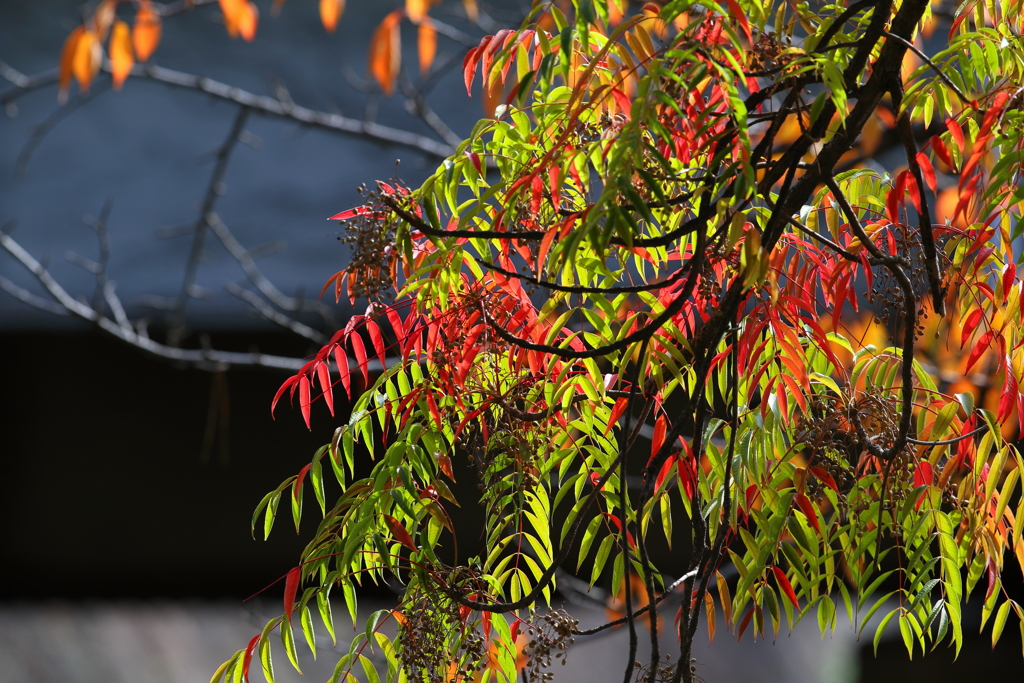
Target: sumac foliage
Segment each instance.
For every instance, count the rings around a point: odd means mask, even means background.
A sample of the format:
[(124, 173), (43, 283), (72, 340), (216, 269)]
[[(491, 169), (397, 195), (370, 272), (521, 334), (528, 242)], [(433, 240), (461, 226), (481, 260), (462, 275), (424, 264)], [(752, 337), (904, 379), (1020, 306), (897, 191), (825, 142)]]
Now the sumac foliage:
[[(327, 282), (325, 293), (370, 304), (281, 387), (307, 422), (333, 416), (336, 390), (355, 400), (351, 417), (305, 469), (264, 498), (254, 518), (268, 534), (282, 500), (289, 500), (298, 526), (306, 483), (315, 494), (323, 520), (286, 583), (284, 612), (217, 674), (244, 679), (255, 656), (270, 673), (270, 632), (279, 627), (288, 656), (296, 663), (295, 626), (313, 643), (312, 610), (334, 634), (329, 595), (341, 593), (355, 617), (355, 584), (392, 577), (405, 585), (398, 609), (375, 614), (339, 663), (334, 680), (350, 680), (356, 666), (376, 681), (366, 648), (384, 652), (388, 681), (514, 680), (520, 668), (539, 681), (551, 656), (581, 630), (564, 612), (532, 612), (550, 601), (560, 567), (584, 566), (591, 585), (607, 574), (631, 629), (623, 679), (692, 681), (691, 646), (701, 615), (721, 610), (738, 635), (767, 635), (806, 617), (828, 632), (843, 613), (858, 629), (897, 627), (910, 654), (963, 643), (961, 610), (969, 594), (978, 591), (993, 642), (1024, 616), (1000, 583), (1007, 562), (1024, 564), (1021, 456), (1013, 444), (1024, 418), (1021, 284), (1017, 269), (1020, 236), (1024, 67), (1019, 3), (965, 2), (944, 25), (925, 0), (864, 0), (843, 5), (750, 0), (650, 3), (637, 12), (624, 2), (539, 3), (521, 29), (499, 31), (468, 51), (463, 66), (466, 87), (501, 93), (494, 110), (419, 189), (380, 181), (361, 206), (337, 214), (354, 251), (350, 265)], [(657, 630), (657, 605), (671, 605), (679, 648), (667, 665), (655, 636), (651, 663), (636, 667), (636, 623)], [(450, 509), (478, 504), (485, 526), (482, 554), (460, 557)], [(459, 460), (471, 464), (479, 499), (456, 502), (449, 488)], [(653, 562), (648, 546), (660, 536), (676, 550), (675, 581)], [(864, 165), (886, 136), (894, 141), (890, 174)], [(324, 499), (328, 475), (344, 490), (333, 504)], [(370, 476), (356, 479), (357, 457), (373, 461)], [(378, 356), (386, 370), (367, 371)]]

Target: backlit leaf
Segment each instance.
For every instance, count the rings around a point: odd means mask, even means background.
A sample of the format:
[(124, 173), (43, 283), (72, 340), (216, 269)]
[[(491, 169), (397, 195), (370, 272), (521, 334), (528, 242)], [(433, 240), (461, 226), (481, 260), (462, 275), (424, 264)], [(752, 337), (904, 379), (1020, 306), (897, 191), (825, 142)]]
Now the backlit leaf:
[(135, 57), (140, 62), (146, 62), (155, 50), (161, 39), (162, 26), (160, 16), (152, 8), (148, 0), (144, 0), (139, 6), (134, 18), (132, 32), (132, 41)]
[(378, 26), (372, 35), (369, 54), (369, 70), (385, 94), (390, 96), (393, 92), (395, 83), (401, 64), (401, 46), (399, 30), (399, 22), (402, 16), (402, 10), (395, 10), (387, 15)]
[(343, 13), (345, 8), (345, 0), (320, 0), (319, 4), (319, 8), (322, 25), (329, 32), (334, 32), (336, 28), (337, 24)]
[(130, 29), (125, 22), (118, 20), (113, 24), (109, 45), (109, 51), (113, 83), (115, 90), (120, 90), (131, 71), (135, 61), (132, 45)]

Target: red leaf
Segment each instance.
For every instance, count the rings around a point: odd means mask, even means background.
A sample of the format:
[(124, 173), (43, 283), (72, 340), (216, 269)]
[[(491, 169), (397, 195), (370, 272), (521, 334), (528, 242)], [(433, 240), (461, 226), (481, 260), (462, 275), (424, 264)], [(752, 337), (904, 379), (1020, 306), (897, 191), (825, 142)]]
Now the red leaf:
[(318, 380), (322, 390), (324, 399), (332, 416), (334, 416), (334, 405), (332, 384), (330, 380), (329, 370), (326, 363), (321, 362), (317, 366), (317, 372)]
[(772, 567), (777, 583), (794, 606), (799, 609), (798, 599), (794, 590), (784, 571), (776, 565)]
[(367, 319), (366, 326), (369, 332), (372, 343), (377, 354), (381, 362), (382, 368), (387, 368), (385, 348), (382, 335), (378, 325), (373, 319)]
[(415, 552), (418, 551), (412, 538), (408, 532), (398, 520), (388, 514), (382, 514), (385, 522), (395, 539), (400, 543)]
[(463, 71), (464, 79), (467, 91), (467, 95), (471, 97), (471, 86), (475, 75), (475, 71), (481, 55), (481, 50), (490, 40), (490, 36), (486, 36), (481, 41), (480, 46), (470, 49), (464, 58), (463, 65)]
[(660, 451), (664, 443), (667, 427), (666, 419), (663, 414), (657, 418), (652, 437), (651, 453), (648, 464), (654, 459)]
[(442, 425), (439, 410), (432, 392), (428, 389), (425, 393), (428, 407), (437, 427), (438, 431), (442, 431)]
[(797, 493), (795, 500), (798, 506), (807, 517), (810, 524), (820, 533), (821, 531), (816, 512), (811, 501), (810, 501), (804, 493)]
[(360, 335), (357, 333), (350, 336), (350, 340), (355, 357), (364, 378), (364, 386), (369, 388), (369, 373), (367, 365), (368, 362), (364, 344)]
[(301, 581), (301, 567), (294, 567), (289, 572), (286, 577), (284, 593), (284, 600), (285, 618), (290, 627), (294, 608), (296, 595)]
[(479, 154), (470, 151), (466, 151), (465, 154), (470, 160), (477, 172), (481, 174), (483, 173), (481, 160)]
[(971, 312), (964, 323), (962, 328), (961, 343), (961, 348), (963, 348), (982, 318), (983, 312), (983, 308), (978, 308)]
[(491, 612), (487, 611), (484, 611), (481, 616), (482, 618), (482, 628), (486, 641), (489, 641), (490, 637), (491, 629)]
[(522, 620), (517, 617), (513, 623), (510, 628), (510, 640), (513, 645), (516, 642)]
[(753, 42), (750, 25), (745, 12), (740, 6), (736, 0), (725, 0), (732, 17), (738, 21), (748, 41), (752, 46)]
[(311, 467), (311, 464), (307, 464), (298, 472), (293, 488), (293, 496), (297, 502), (305, 479)]
[(665, 462), (662, 466), (657, 477), (656, 478), (654, 490), (657, 491), (661, 490), (661, 486), (668, 475), (671, 471), (672, 465), (678, 461), (678, 456), (667, 458)]
[(536, 218), (541, 204), (543, 189), (543, 180), (538, 173), (531, 178), (531, 188), (532, 192), (531, 201), (531, 213), (534, 218)]
[(965, 373), (968, 372), (990, 345), (991, 341), (995, 334), (995, 330), (989, 330), (980, 338), (973, 348), (969, 356), (965, 370)]
[(1011, 361), (1007, 358), (1004, 364), (1005, 379), (1003, 389), (998, 403), (997, 422), (1002, 423), (1009, 418), (1016, 404), (1018, 395), (1018, 384), (1014, 374)]
[(807, 467), (808, 470), (814, 474), (817, 479), (831, 488), (837, 493), (840, 491), (833, 477), (823, 468), (815, 466)]
[(1016, 278), (1016, 268), (1015, 264), (1011, 262), (1006, 267), (1002, 276), (1003, 296), (1007, 297), (1010, 289), (1012, 286)]
[(613, 426), (618, 422), (625, 410), (629, 402), (628, 397), (623, 397), (616, 400), (611, 412), (608, 423), (604, 432), (606, 436)]
[(307, 376), (303, 376), (299, 381), (300, 409), (308, 430), (310, 427), (310, 382)]
[(611, 92), (612, 95), (617, 107), (621, 110), (627, 120), (631, 120), (631, 108), (632, 102), (626, 94), (617, 88), (613, 88)]
[(901, 196), (897, 194), (896, 188), (891, 188), (886, 195), (886, 211), (887, 217), (891, 223), (899, 223), (899, 216), (898, 207)]
[(348, 364), (348, 358), (342, 346), (336, 346), (333, 351), (335, 360), (339, 371), (341, 382), (349, 399), (351, 399), (351, 383)]
[(483, 50), (481, 70), (481, 74), (485, 88), (490, 81), (490, 69), (494, 54), (504, 46), (507, 37), (515, 32), (510, 29), (502, 29), (496, 33)]
[(905, 178), (906, 191), (909, 192), (911, 200), (916, 210), (920, 213), (921, 207), (921, 190), (919, 187), (915, 176), (908, 171), (907, 170)]
[(917, 156), (918, 163), (921, 168), (923, 177), (925, 182), (932, 191), (935, 192), (937, 188), (937, 180), (935, 171), (926, 153), (920, 152)]
[(262, 634), (256, 634), (249, 642), (246, 648), (243, 660), (242, 675), (242, 680), (247, 683), (248, 683), (248, 673), (255, 650), (261, 638)]
[(962, 155), (965, 147), (965, 142), (963, 130), (958, 122), (951, 118), (946, 119), (946, 126), (957, 145)]
[(920, 486), (929, 486), (933, 484), (934, 480), (934, 473), (932, 465), (926, 460), (919, 462), (914, 474), (914, 483), (915, 487)]
[(285, 391), (299, 380), (299, 375), (294, 375), (296, 376), (289, 377), (281, 386), (276, 393), (272, 401), (271, 410), (273, 416), (276, 405)]
[(931, 143), (932, 147), (936, 154), (943, 163), (951, 169), (953, 168), (953, 163), (951, 157), (945, 144), (939, 136), (932, 136)]

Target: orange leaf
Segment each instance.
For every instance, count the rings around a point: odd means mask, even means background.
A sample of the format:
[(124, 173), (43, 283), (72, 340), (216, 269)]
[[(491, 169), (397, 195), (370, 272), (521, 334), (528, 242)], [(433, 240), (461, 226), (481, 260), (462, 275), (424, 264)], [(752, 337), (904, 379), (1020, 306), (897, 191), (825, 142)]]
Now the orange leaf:
[(118, 20), (113, 27), (109, 45), (109, 51), (114, 88), (120, 91), (134, 64), (134, 54), (131, 43), (131, 31), (125, 22)]
[(58, 100), (61, 105), (67, 101), (67, 95), (72, 75), (74, 59), (78, 42), (85, 32), (85, 28), (82, 25), (73, 30), (66, 39), (62, 49), (58, 74), (59, 89), (58, 92)]
[(98, 36), (95, 32), (86, 30), (76, 42), (72, 66), (72, 72), (82, 91), (87, 93), (91, 82), (99, 70), (102, 60), (103, 52)]
[(243, 4), (243, 9), (239, 12), (237, 26), (238, 32), (245, 41), (250, 42), (254, 39), (257, 30), (259, 13), (257, 7), (251, 1)]
[(394, 89), (394, 85), (401, 63), (401, 47), (399, 29), (399, 23), (404, 10), (395, 10), (387, 15), (377, 27), (372, 37), (369, 54), (369, 70), (386, 95), (391, 95)]
[(383, 516), (385, 522), (392, 534), (398, 542), (415, 552), (418, 550), (411, 536), (401, 523), (393, 517), (384, 513)]
[(148, 2), (141, 3), (135, 15), (132, 33), (132, 40), (136, 59), (141, 62), (147, 61), (160, 42), (162, 28), (160, 17), (151, 8)]
[(333, 32), (345, 9), (345, 0), (320, 0), (319, 8), (321, 20), (324, 27), (328, 32)]
[(218, 0), (224, 23), (230, 37), (234, 38), (238, 36), (238, 27), (239, 17), (246, 0)]
[(419, 24), (427, 15), (431, 3), (430, 0), (406, 0), (405, 5), (405, 12), (410, 21), (415, 24)]
[(426, 75), (429, 71), (436, 54), (437, 39), (436, 30), (431, 22), (428, 20), (419, 24), (418, 33), (418, 46), (420, 69), (422, 75)]
[(463, 0), (463, 4), (467, 15), (470, 21), (475, 22), (478, 20), (478, 9), (476, 0)]
[(608, 5), (609, 25), (615, 26), (622, 21), (624, 15), (620, 4), (623, 0), (609, 0)]

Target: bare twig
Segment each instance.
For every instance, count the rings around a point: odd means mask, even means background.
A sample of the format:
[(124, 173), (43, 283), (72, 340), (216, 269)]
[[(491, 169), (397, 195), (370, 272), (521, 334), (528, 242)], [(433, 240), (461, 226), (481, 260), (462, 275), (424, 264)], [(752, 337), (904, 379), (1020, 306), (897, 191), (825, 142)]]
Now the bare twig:
[(66, 118), (87, 103), (94, 97), (109, 90), (109, 83), (101, 83), (94, 87), (91, 95), (79, 93), (68, 103), (54, 110), (41, 122), (32, 128), (30, 136), (20, 152), (15, 164), (15, 171), (16, 175), (24, 174), (35, 150), (50, 131)]
[[(258, 95), (203, 77), (148, 64), (134, 66), (130, 75), (134, 78), (146, 79), (185, 89), (198, 90), (219, 99), (227, 100), (246, 107), (259, 114), (289, 119), (302, 124), (331, 131), (358, 136), (378, 142), (413, 148), (435, 158), (444, 158), (454, 153), (454, 147), (411, 132), (283, 102), (279, 99)], [(105, 64), (104, 68), (109, 71), (109, 64)]]
[(185, 313), (194, 285), (205, 240), (205, 230), (211, 221), (209, 217), (213, 212), (218, 198), (222, 192), (222, 185), (230, 158), (251, 110), (244, 106), (239, 109), (228, 136), (217, 152), (214, 170), (209, 181), (199, 217), (195, 224), (193, 241), (181, 289), (171, 319), (167, 342), (172, 346), (179, 346), (184, 333)]
[(327, 337), (318, 331), (277, 311), (251, 291), (247, 290), (232, 282), (226, 282), (223, 287), (234, 296), (248, 303), (262, 316), (269, 321), (305, 338), (321, 344), (326, 343)]
[[(176, 348), (152, 341), (144, 334), (138, 333), (130, 327), (99, 314), (88, 305), (73, 298), (34, 257), (6, 233), (0, 232), (0, 245), (34, 275), (48, 292), (56, 299), (62, 311), (97, 325), (99, 329), (148, 353), (169, 360), (187, 363), (203, 369), (213, 370), (220, 366), (252, 366), (294, 371), (300, 369), (306, 363), (304, 359), (283, 357), (256, 353), (241, 353), (210, 350), (196, 350)], [(23, 301), (44, 310), (50, 310), (54, 305), (47, 302), (37, 301), (38, 297), (30, 298), (18, 297)], [(380, 370), (380, 360), (369, 360), (368, 367), (372, 370)]]

